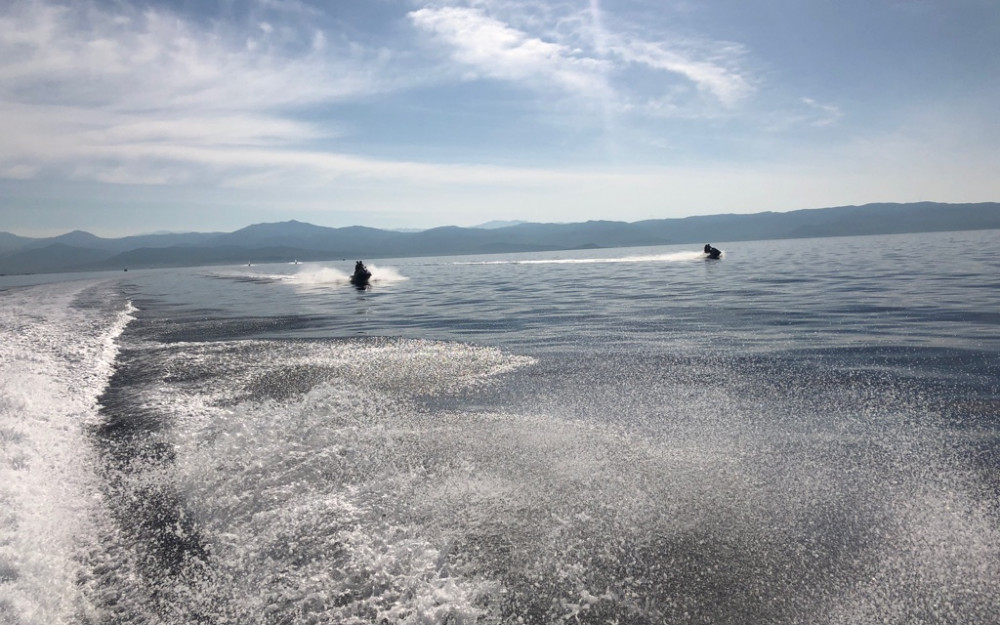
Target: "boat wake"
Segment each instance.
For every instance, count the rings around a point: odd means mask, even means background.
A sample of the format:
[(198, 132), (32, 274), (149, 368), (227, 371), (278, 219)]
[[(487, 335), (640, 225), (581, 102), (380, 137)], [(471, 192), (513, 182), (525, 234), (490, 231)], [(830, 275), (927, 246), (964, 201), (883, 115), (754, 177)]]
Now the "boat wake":
[[(295, 274), (280, 276), (281, 281), (298, 286), (319, 286), (333, 284), (351, 284), (351, 274), (347, 273), (335, 268), (321, 266), (317, 267), (304, 268)], [(391, 284), (409, 279), (392, 267), (368, 264), (367, 269), (371, 272), (370, 283), (377, 284)]]
[(79, 582), (86, 571), (80, 560), (80, 546), (88, 543), (104, 520), (85, 429), (98, 418), (98, 398), (111, 375), (118, 350), (115, 341), (130, 321), (135, 308), (102, 283), (77, 282), (35, 287), (3, 293), (4, 304), (0, 311), (0, 558), (0, 622), (26, 624), (67, 623), (88, 610), (79, 593)]
[(685, 262), (704, 259), (706, 254), (696, 251), (685, 251), (662, 254), (631, 255), (627, 256), (602, 258), (597, 257), (589, 258), (564, 258), (542, 259), (477, 261), (467, 262), (456, 262), (455, 265), (537, 265), (560, 264), (590, 264), (633, 263), (676, 262)]
[[(279, 283), (311, 289), (335, 285), (351, 285), (351, 274), (334, 267), (290, 263), (282, 268), (287, 272), (289, 267), (294, 268), (292, 273), (269, 271), (264, 268), (239, 271), (217, 272), (212, 274), (213, 278), (242, 282)], [(394, 267), (368, 264), (367, 268), (373, 274), (368, 282), (378, 285), (388, 285), (408, 280), (408, 277), (403, 275)]]

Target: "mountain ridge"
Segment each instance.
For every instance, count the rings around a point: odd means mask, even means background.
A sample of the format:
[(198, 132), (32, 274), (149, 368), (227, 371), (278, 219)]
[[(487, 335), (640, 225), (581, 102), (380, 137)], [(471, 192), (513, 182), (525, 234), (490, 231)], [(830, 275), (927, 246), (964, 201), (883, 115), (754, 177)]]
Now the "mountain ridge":
[(949, 204), (932, 202), (885, 203), (746, 214), (721, 214), (629, 222), (602, 220), (568, 223), (513, 222), (509, 225), (489, 228), (446, 226), (413, 232), (354, 226), (334, 228), (293, 220), (253, 224), (232, 232), (154, 234), (104, 238), (79, 230), (48, 238), (28, 238), (0, 231), (0, 274), (62, 272), (132, 268), (186, 266), (255, 262), (307, 261), (471, 254), (482, 254), (714, 242), (988, 229), (1000, 229), (1000, 203)]

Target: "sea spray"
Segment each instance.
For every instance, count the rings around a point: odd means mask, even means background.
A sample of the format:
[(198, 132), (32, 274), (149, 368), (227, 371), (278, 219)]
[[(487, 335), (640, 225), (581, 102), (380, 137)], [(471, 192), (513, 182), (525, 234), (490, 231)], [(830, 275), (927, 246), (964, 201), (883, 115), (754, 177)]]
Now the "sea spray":
[[(105, 576), (94, 588), (100, 608), (122, 620), (170, 623), (206, 619), (214, 621), (311, 622), (474, 623), (497, 588), (493, 580), (467, 576), (449, 564), (448, 538), (425, 531), (425, 523), (411, 515), (407, 495), (428, 478), (427, 459), (411, 456), (408, 449), (433, 433), (409, 397), (448, 393), (489, 383), (491, 378), (531, 363), (531, 359), (507, 355), (495, 349), (434, 342), (377, 339), (344, 341), (252, 341), (156, 344), (136, 342), (125, 350), (105, 398), (105, 425), (96, 437), (104, 459), (105, 498), (119, 529), (105, 536), (125, 572)], [(432, 461), (449, 464), (447, 456)]]
[(50, 625), (70, 622), (90, 610), (78, 586), (83, 545), (92, 538), (101, 503), (91, 470), (92, 464), (83, 428), (97, 418), (97, 398), (111, 374), (117, 350), (115, 339), (129, 322), (133, 308), (104, 285), (85, 282), (73, 282), (5, 291), (0, 317), (0, 510), (0, 620), (24, 624)]

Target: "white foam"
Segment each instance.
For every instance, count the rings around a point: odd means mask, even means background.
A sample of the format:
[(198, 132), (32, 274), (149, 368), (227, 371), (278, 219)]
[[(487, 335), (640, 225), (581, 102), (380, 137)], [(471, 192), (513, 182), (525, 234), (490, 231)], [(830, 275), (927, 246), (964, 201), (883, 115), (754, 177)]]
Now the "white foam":
[(350, 275), (335, 268), (320, 266), (314, 266), (312, 267), (304, 268), (294, 274), (281, 277), (286, 281), (292, 284), (308, 286), (331, 284), (344, 284), (349, 282)]
[[(328, 342), (298, 343), (260, 341), (150, 345), (148, 356), (169, 371), (211, 361), (208, 376), (151, 382), (141, 395), (173, 427), (160, 433), (176, 455), (171, 466), (146, 469), (138, 480), (166, 481), (185, 497), (185, 509), (197, 519), (199, 537), (212, 548), (212, 568), (209, 577), (168, 579), (162, 593), (176, 599), (177, 622), (185, 622), (191, 614), (227, 616), (233, 622), (249, 622), (263, 615), (301, 615), (301, 622), (359, 622), (358, 613), (396, 623), (475, 623), (483, 613), (484, 597), (496, 594), (496, 582), (449, 569), (449, 541), (435, 532), (427, 536), (422, 523), (395, 506), (426, 476), (426, 469), (411, 464), (408, 439), (418, 442), (426, 436), (413, 429), (418, 416), (406, 399), (410, 393), (433, 393), (483, 384), (490, 378), (533, 361), (494, 349), (448, 343), (388, 339), (361, 343)], [(126, 581), (114, 600), (144, 615), (149, 608), (145, 591)], [(291, 376), (308, 371), (319, 384), (299, 397), (282, 394)]]
[(373, 264), (368, 264), (367, 267), (372, 273), (371, 282), (387, 284), (408, 280), (408, 278), (400, 273), (396, 268), (389, 266), (381, 266)]
[[(351, 274), (338, 268), (311, 263), (289, 263), (285, 265), (270, 265), (267, 269), (250, 266), (238, 269), (216, 270), (207, 274), (214, 277), (230, 280), (288, 284), (303, 291), (316, 292), (327, 288), (350, 285)], [(369, 282), (374, 285), (391, 285), (408, 279), (396, 267), (367, 264), (367, 268), (372, 274)]]
[(78, 543), (91, 533), (92, 513), (97, 498), (82, 427), (97, 418), (97, 399), (111, 375), (117, 349), (115, 341), (130, 320), (130, 304), (113, 313), (71, 305), (84, 290), (101, 288), (94, 282), (73, 282), (6, 291), (0, 313), (0, 510), (0, 578), (7, 578), (0, 586), (0, 614), (11, 613), (19, 624), (50, 624), (69, 622), (84, 607), (76, 584)]
[[(295, 274), (280, 276), (281, 280), (297, 286), (310, 287), (329, 285), (341, 285), (350, 283), (350, 274), (335, 268), (323, 266), (311, 266), (303, 268)], [(389, 284), (407, 280), (396, 268), (388, 266), (379, 266), (368, 263), (367, 267), (371, 274), (370, 283), (379, 284)]]
[[(175, 455), (170, 466), (156, 465), (136, 479), (168, 484), (179, 493), (211, 555), (204, 574), (167, 576), (155, 594), (176, 610), (173, 621), (252, 622), (260, 619), (292, 622), (499, 623), (496, 606), (517, 606), (515, 616), (538, 614), (538, 622), (636, 620), (672, 622), (682, 609), (700, 617), (753, 613), (758, 599), (780, 601), (774, 620), (810, 623), (880, 621), (931, 600), (946, 623), (962, 619), (962, 598), (996, 596), (997, 529), (983, 497), (966, 497), (953, 465), (932, 466), (933, 444), (917, 455), (899, 434), (877, 445), (877, 459), (898, 444), (899, 464), (837, 453), (853, 443), (811, 432), (793, 438), (784, 430), (741, 426), (729, 415), (721, 422), (711, 408), (726, 404), (724, 390), (663, 394), (679, 401), (687, 419), (664, 436), (644, 436), (630, 425), (571, 420), (573, 411), (446, 408), (449, 398), (536, 361), (486, 347), (420, 340), (380, 339), (359, 341), (246, 341), (149, 345), (150, 359), (166, 371), (197, 370), (204, 374), (135, 383), (148, 394), (143, 398), (171, 427), (159, 433)], [(151, 603), (142, 581), (124, 581), (114, 601), (146, 615)], [(706, 584), (732, 590), (718, 605), (704, 601)], [(573, 398), (553, 387), (555, 402), (572, 406)], [(857, 545), (853, 531), (879, 540)], [(807, 578), (816, 569), (824, 585)], [(913, 475), (913, 462), (929, 469)]]
[(661, 254), (648, 254), (601, 258), (600, 257), (584, 258), (523, 259), (498, 260), (466, 262), (458, 262), (454, 264), (485, 265), (504, 265), (508, 264), (531, 265), (558, 264), (593, 264), (626, 263), (671, 262), (684, 262), (705, 259), (705, 253), (698, 251), (685, 251)]

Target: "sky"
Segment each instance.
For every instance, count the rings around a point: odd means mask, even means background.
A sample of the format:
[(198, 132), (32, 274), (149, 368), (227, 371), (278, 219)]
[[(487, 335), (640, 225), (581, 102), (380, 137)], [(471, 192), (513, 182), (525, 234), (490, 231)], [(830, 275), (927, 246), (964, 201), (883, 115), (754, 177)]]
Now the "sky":
[(0, 3), (0, 230), (27, 236), (51, 236), (79, 228), (105, 237), (167, 231), (232, 231), (251, 224), (295, 219), (321, 225), (411, 229), (512, 220), (540, 222), (621, 221), (910, 201), (971, 202), (1000, 201), (1000, 4), (998, 0), (185, 0), (5, 0)]

